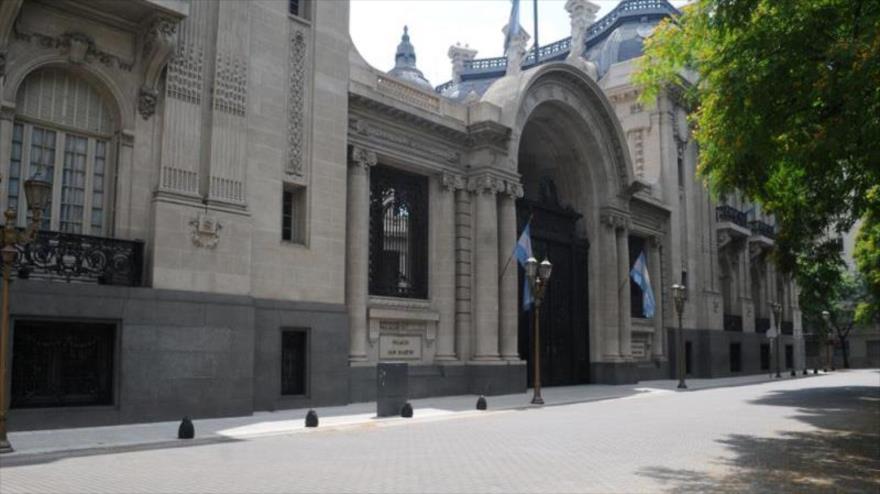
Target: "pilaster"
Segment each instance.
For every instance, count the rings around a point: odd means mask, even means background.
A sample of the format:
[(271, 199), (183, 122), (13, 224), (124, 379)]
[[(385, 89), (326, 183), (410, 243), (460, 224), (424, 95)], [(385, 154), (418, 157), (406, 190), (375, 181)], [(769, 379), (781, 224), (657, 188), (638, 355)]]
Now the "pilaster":
[(519, 306), (517, 280), (518, 269), (517, 262), (513, 255), (517, 240), (517, 231), (515, 199), (523, 197), (523, 187), (517, 182), (505, 181), (503, 191), (498, 197), (498, 223), (499, 240), (498, 259), (502, 263), (499, 278), (500, 343), (501, 355), (504, 360), (519, 360), (518, 345)]
[(349, 359), (354, 362), (367, 360), (367, 310), (369, 267), (369, 177), (370, 168), (376, 165), (378, 160), (375, 152), (358, 146), (351, 146), (349, 158), (347, 196), (348, 222), (346, 232), (347, 265), (346, 276), (346, 303), (349, 315), (350, 335), (350, 344)]
[(498, 275), (499, 271), (498, 240), (498, 220), (496, 195), (504, 184), (488, 172), (469, 178), (468, 188), (474, 195), (475, 206), (474, 253), (475, 271), (474, 290), (475, 341), (476, 345), (473, 358), (477, 361), (499, 361), (498, 335), (499, 325), (499, 292)]
[(435, 361), (449, 361), (456, 360), (456, 339), (455, 335), (456, 317), (456, 231), (455, 218), (456, 214), (455, 195), (456, 191), (464, 187), (464, 182), (461, 176), (444, 172), (438, 176), (439, 192), (436, 202), (437, 214), (436, 242), (437, 246), (435, 250), (437, 258), (433, 264), (434, 268), (432, 279), (434, 288), (433, 292), (440, 315), (437, 331), (437, 345)]

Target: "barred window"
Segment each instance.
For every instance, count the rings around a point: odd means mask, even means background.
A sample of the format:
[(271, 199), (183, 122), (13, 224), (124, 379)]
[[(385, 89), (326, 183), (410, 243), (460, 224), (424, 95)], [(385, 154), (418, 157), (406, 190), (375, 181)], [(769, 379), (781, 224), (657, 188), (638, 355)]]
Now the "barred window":
[(307, 366), (308, 351), (306, 330), (282, 330), (281, 395), (305, 395), (307, 391)]
[(404, 172), (380, 165), (371, 170), (370, 215), (370, 247), (369, 280), (370, 294), (377, 295), (417, 298), (427, 298), (428, 191), (426, 177)]
[(303, 18), (307, 18), (308, 10), (307, 0), (288, 0), (288, 10), (289, 14)]

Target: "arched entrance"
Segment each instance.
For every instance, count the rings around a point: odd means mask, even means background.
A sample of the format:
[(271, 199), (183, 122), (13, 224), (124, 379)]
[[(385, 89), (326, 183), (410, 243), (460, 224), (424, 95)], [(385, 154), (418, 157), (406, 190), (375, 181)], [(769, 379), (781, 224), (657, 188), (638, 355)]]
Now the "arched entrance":
[[(553, 276), (542, 308), (541, 325), (542, 385), (566, 385), (593, 382), (621, 382), (618, 369), (628, 365), (629, 333), (629, 311), (621, 301), (630, 294), (620, 289), (629, 277), (625, 270), (626, 232), (633, 175), (623, 133), (612, 107), (596, 83), (576, 67), (560, 63), (547, 65), (497, 82), (484, 96), (484, 100), (502, 108), (502, 120), (514, 130), (507, 155), (515, 158), (515, 170), (521, 178), (525, 196), (517, 203), (517, 235), (531, 217), (532, 248), (539, 259), (546, 255), (554, 265)], [(529, 317), (520, 308), (519, 351), (521, 358), (532, 361)], [(532, 370), (529, 364), (529, 382)]]
[[(540, 313), (541, 322), (540, 355), (542, 383), (549, 386), (590, 383), (589, 332), (589, 289), (588, 285), (589, 243), (583, 223), (583, 214), (573, 207), (573, 197), (587, 192), (568, 185), (574, 170), (569, 168), (579, 159), (573, 152), (574, 144), (566, 142), (566, 132), (561, 128), (566, 110), (559, 105), (547, 103), (536, 108), (523, 130), (518, 155), (518, 170), (522, 177), (525, 195), (517, 203), (518, 233), (529, 223), (534, 254), (539, 259), (549, 258), (555, 267)], [(533, 344), (534, 318), (533, 313), (520, 310), (519, 323), (519, 350), (521, 358), (531, 362), (534, 350)], [(533, 383), (533, 365), (528, 365), (529, 386)], [(523, 285), (520, 278), (520, 292)]]

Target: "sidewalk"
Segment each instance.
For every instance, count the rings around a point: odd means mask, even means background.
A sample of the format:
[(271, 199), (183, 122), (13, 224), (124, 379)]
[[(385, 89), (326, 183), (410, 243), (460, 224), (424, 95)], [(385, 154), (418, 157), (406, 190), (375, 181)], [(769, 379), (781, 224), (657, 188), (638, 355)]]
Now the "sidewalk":
[[(105, 453), (115, 450), (135, 450), (253, 439), (259, 436), (303, 433), (364, 427), (385, 427), (417, 422), (474, 416), (530, 408), (531, 391), (526, 393), (487, 397), (488, 411), (476, 411), (475, 406), (478, 395), (464, 395), (410, 400), (415, 412), (411, 420), (397, 417), (375, 418), (376, 402), (351, 404), (343, 406), (316, 408), (320, 422), (318, 429), (308, 429), (304, 427), (305, 408), (270, 412), (257, 412), (250, 416), (194, 420), (196, 439), (184, 441), (176, 439), (179, 421), (68, 429), (14, 432), (9, 433), (9, 439), (16, 451), (0, 456), (0, 465), (10, 460), (38, 455), (68, 453), (91, 454)], [(678, 384), (675, 380), (644, 381), (634, 385), (590, 385), (544, 388), (542, 394), (545, 401), (545, 407), (584, 402), (674, 392)], [(708, 379), (691, 379), (687, 381), (688, 391), (763, 383), (777, 381), (766, 374), (739, 377)], [(783, 380), (795, 379), (785, 374)]]

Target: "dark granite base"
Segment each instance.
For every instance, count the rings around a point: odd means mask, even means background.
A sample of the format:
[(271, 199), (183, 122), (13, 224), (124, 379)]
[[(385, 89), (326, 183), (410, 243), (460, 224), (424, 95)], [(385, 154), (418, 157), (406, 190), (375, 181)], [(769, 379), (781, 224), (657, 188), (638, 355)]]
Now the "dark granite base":
[(613, 385), (628, 384), (638, 383), (639, 375), (636, 363), (626, 362), (617, 362), (613, 363), (603, 362), (591, 363), (591, 382), (597, 384), (609, 384)]

